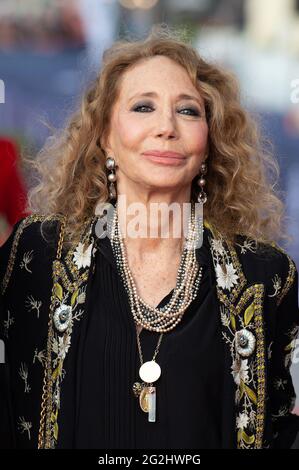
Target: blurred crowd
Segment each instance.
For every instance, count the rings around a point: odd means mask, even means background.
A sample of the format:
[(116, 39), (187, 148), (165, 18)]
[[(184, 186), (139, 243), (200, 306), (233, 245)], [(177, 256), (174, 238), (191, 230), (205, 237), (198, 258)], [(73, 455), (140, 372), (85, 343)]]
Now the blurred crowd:
[(81, 17), (77, 7), (77, 3), (70, 0), (67, 2), (62, 2), (58, 4), (54, 2), (50, 3), (41, 16), (21, 15), (7, 14), (0, 17), (0, 51), (10, 51), (16, 49), (45, 52), (57, 51), (67, 48), (79, 47), (83, 45), (85, 41)]

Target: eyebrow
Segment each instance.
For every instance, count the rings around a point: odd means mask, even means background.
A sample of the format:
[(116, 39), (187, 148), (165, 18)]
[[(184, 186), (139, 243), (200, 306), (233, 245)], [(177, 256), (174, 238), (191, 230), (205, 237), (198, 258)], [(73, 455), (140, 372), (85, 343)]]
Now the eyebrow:
[[(202, 104), (200, 100), (196, 97), (195, 96), (183, 93), (182, 93), (177, 96), (178, 101), (179, 100), (182, 99), (196, 101), (202, 106)], [(143, 97), (156, 97), (159, 95), (155, 92), (146, 92), (144, 93), (137, 93), (130, 97), (129, 101), (133, 100), (134, 98), (138, 96)]]

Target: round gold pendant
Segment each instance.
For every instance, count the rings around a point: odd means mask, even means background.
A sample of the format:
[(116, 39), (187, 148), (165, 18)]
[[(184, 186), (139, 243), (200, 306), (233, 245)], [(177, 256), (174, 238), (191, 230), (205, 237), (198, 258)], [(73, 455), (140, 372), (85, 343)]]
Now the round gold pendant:
[(141, 392), (139, 396), (139, 401), (141, 409), (145, 412), (148, 412), (148, 387), (144, 387)]

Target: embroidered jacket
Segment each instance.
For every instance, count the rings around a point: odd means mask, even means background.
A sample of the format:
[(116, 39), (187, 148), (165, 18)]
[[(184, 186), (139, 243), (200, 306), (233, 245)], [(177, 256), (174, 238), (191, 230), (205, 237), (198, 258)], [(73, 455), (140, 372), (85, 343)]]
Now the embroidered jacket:
[[(0, 250), (1, 312), (1, 324), (0, 335), (5, 345), (5, 364), (1, 364), (0, 413), (0, 447), (55, 448), (59, 434), (58, 421), (60, 406), (60, 395), (67, 370), (65, 359), (72, 345), (72, 339), (80, 328), (80, 320), (85, 312), (87, 283), (93, 272), (93, 259), (97, 248), (95, 230), (97, 217), (88, 220), (82, 229), (81, 239), (77, 246), (63, 249), (64, 219), (58, 216), (43, 224), (45, 217), (41, 215), (33, 215), (23, 219), (15, 225), (12, 235)], [(299, 327), (298, 292), (298, 273), (293, 261), (286, 252), (276, 245), (256, 245), (252, 239), (239, 235), (234, 244), (228, 242), (206, 222), (204, 228), (208, 235), (212, 262), (215, 270), (219, 311), (225, 355), (227, 394), (235, 402), (235, 428), (237, 448), (291, 448), (299, 428), (299, 416), (292, 413), (296, 397), (290, 372), (291, 361), (296, 359), (296, 346)], [(45, 226), (43, 237), (40, 229)]]

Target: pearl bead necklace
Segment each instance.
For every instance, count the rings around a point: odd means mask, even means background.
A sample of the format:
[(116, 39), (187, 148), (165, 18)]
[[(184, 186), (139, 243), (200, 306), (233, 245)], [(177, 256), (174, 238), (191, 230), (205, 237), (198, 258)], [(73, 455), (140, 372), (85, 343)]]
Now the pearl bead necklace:
[(196, 257), (195, 247), (195, 243), (198, 238), (198, 224), (196, 223), (194, 205), (192, 205), (191, 215), (189, 220), (188, 229), (188, 234), (182, 254), (178, 271), (175, 289), (169, 302), (163, 308), (156, 308), (152, 307), (142, 300), (138, 294), (135, 282), (130, 270), (122, 237), (119, 224), (116, 204), (112, 225), (111, 245), (116, 259), (116, 263), (127, 291), (133, 317), (136, 323), (151, 331), (162, 333), (170, 331), (181, 321), (184, 313), (197, 294), (202, 276), (202, 267), (199, 267)]

